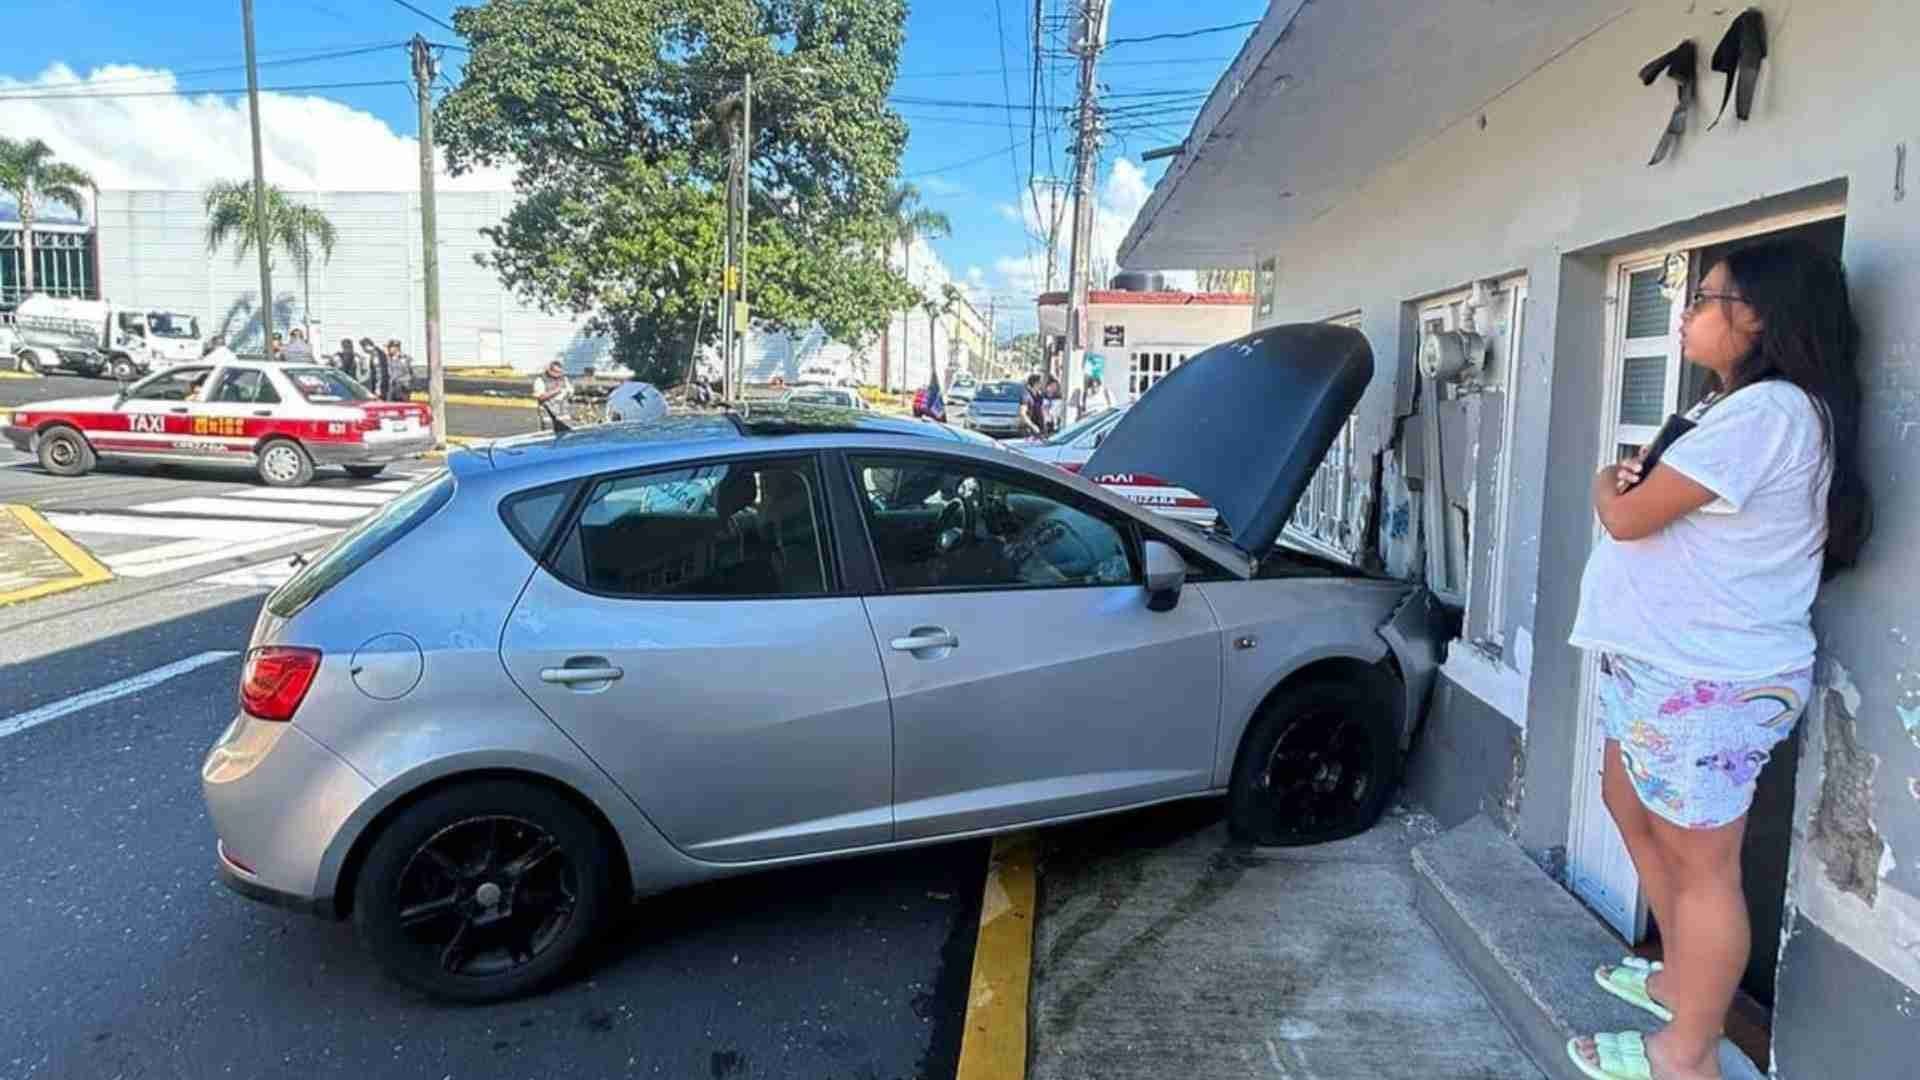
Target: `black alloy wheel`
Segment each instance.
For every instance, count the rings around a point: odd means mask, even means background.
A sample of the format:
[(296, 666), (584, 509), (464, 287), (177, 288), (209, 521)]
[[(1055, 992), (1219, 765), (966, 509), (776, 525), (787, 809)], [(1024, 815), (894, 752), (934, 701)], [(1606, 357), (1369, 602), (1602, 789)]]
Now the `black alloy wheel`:
[(1320, 843), (1352, 836), (1371, 828), (1386, 808), (1397, 783), (1400, 759), (1393, 695), (1370, 683), (1326, 678), (1286, 688), (1256, 718), (1233, 774), (1229, 796), (1230, 825), (1237, 836), (1259, 845), (1286, 846)]
[(354, 920), (375, 957), (396, 977), (434, 996), (466, 1002), (498, 1001), (536, 990), (569, 970), (606, 918), (613, 890), (606, 847), (594, 825), (565, 799), (542, 788), (509, 781), (490, 781), (443, 790), (408, 808), (377, 837), (356, 883)]

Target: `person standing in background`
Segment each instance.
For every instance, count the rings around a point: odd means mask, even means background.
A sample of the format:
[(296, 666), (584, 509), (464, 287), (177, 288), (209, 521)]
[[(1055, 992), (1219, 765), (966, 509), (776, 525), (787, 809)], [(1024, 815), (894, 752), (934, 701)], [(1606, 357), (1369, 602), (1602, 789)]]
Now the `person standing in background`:
[(533, 395), (539, 407), (537, 418), (540, 430), (549, 430), (553, 418), (565, 423), (571, 420), (572, 385), (561, 362), (557, 359), (551, 361), (542, 375), (535, 378), (533, 385)]
[(389, 387), (388, 400), (399, 402), (410, 401), (415, 382), (414, 360), (404, 352), (398, 339), (390, 339), (386, 348)]
[(210, 340), (208, 350), (202, 358), (207, 362), (216, 365), (234, 362), (237, 358), (235, 354), (228, 346), (224, 335), (216, 335)]
[(1037, 437), (1045, 434), (1045, 411), (1042, 393), (1042, 376), (1036, 373), (1028, 376), (1024, 385), (1019, 413), (1021, 428), (1020, 435)]
[(1062, 389), (1058, 377), (1048, 377), (1044, 399), (1045, 431), (1050, 435), (1058, 431), (1063, 423), (1066, 403), (1062, 397)]
[(376, 345), (371, 337), (363, 337), (360, 341), (360, 348), (364, 357), (365, 377), (360, 380), (377, 398), (386, 398), (388, 392), (390, 371), (387, 355)]
[(283, 361), (290, 364), (312, 364), (314, 357), (302, 329), (297, 327), (290, 330), (290, 337), (282, 354)]
[(339, 350), (331, 359), (331, 365), (349, 378), (358, 379), (358, 369), (354, 343), (350, 338), (341, 338)]
[(283, 336), (277, 332), (272, 335), (267, 358), (271, 362), (284, 362), (285, 346)]

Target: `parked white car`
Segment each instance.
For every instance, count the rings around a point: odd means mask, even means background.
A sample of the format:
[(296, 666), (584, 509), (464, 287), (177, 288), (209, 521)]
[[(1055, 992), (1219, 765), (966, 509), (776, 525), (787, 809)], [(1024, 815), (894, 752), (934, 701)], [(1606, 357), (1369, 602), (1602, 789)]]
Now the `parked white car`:
[[(1125, 405), (1083, 419), (1050, 437), (1006, 443), (1009, 448), (1030, 457), (1053, 464), (1069, 472), (1080, 473), (1095, 451), (1132, 407)], [(1090, 480), (1112, 489), (1115, 493), (1172, 518), (1209, 526), (1218, 518), (1215, 509), (1192, 491), (1148, 474), (1129, 472), (1087, 476)]]
[(824, 405), (866, 411), (870, 406), (862, 395), (855, 389), (829, 386), (804, 386), (787, 391), (780, 399), (782, 404)]

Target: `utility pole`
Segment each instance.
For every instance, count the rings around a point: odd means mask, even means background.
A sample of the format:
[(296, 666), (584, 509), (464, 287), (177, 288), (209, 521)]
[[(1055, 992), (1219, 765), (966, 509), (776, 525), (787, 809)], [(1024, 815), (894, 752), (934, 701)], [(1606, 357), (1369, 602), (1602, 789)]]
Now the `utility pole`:
[(749, 71), (744, 77), (740, 150), (741, 170), (739, 221), (740, 236), (737, 254), (739, 281), (740, 311), (737, 317), (737, 327), (739, 356), (738, 363), (740, 382), (744, 386), (746, 368), (748, 364), (748, 344), (750, 332), (750, 314), (747, 303), (747, 262), (749, 238), (748, 223), (751, 187), (752, 139), (752, 75)]
[(431, 86), (435, 71), (434, 59), (425, 38), (416, 34), (411, 43), (413, 73), (415, 77), (419, 133), (421, 213), (423, 240), (423, 268), (425, 299), (425, 339), (433, 436), (436, 447), (446, 446), (445, 387), (441, 334), (438, 264), (434, 148)]
[(1074, 219), (1072, 228), (1067, 338), (1063, 381), (1070, 391), (1081, 386), (1088, 326), (1087, 299), (1093, 211), (1092, 180), (1097, 158), (1098, 139), (1094, 81), (1096, 64), (1106, 38), (1108, 0), (1083, 0), (1074, 44), (1080, 58), (1079, 106), (1074, 185)]
[(251, 133), (255, 245), (258, 254), (261, 294), (262, 353), (270, 357), (273, 323), (269, 234), (259, 103), (252, 0), (242, 0), (243, 24)]

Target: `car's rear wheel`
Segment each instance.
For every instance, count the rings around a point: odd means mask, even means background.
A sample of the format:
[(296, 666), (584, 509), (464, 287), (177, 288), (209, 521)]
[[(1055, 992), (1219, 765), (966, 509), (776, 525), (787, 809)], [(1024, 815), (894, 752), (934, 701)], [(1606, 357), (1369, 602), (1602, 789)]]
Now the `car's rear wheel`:
[(309, 454), (293, 440), (276, 438), (268, 441), (259, 449), (256, 469), (262, 481), (271, 486), (284, 487), (303, 487), (313, 479), (314, 466)]
[(344, 470), (352, 477), (358, 479), (370, 479), (379, 475), (384, 469), (385, 465), (347, 465)]
[(38, 460), (45, 471), (58, 476), (78, 476), (90, 471), (96, 464), (95, 452), (78, 430), (59, 425), (41, 433), (38, 440)]
[(406, 808), (376, 836), (355, 882), (353, 918), (359, 935), (379, 963), (397, 979), (436, 997), (466, 1002), (499, 1001), (535, 991), (568, 973), (611, 915), (615, 894), (612, 854), (594, 823), (568, 800), (544, 788), (512, 780), (486, 780), (443, 789)]
[(15, 366), (17, 371), (24, 374), (39, 374), (39, 367), (36, 357), (32, 350), (22, 348), (15, 355)]
[(1356, 835), (1375, 824), (1386, 808), (1397, 783), (1400, 757), (1392, 694), (1373, 680), (1330, 678), (1308, 679), (1280, 691), (1257, 715), (1235, 767), (1229, 789), (1229, 826), (1237, 838), (1260, 845), (1289, 846), (1326, 842)]

